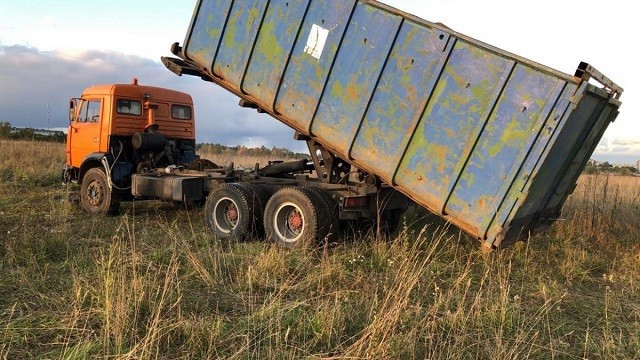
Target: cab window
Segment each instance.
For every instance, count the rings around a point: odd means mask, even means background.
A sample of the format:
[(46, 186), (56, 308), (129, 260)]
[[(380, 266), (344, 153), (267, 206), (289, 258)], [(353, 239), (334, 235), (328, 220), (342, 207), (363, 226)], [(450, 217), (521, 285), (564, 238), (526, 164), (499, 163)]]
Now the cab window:
[(171, 108), (171, 115), (173, 119), (184, 120), (191, 120), (192, 116), (191, 107), (183, 105), (172, 105)]
[(131, 100), (123, 99), (118, 99), (116, 102), (116, 109), (117, 113), (123, 115), (127, 115), (140, 116), (142, 113), (142, 105), (140, 101)]
[(100, 120), (101, 100), (87, 100), (82, 102), (82, 106), (79, 113), (78, 120), (80, 122), (89, 122), (98, 123)]

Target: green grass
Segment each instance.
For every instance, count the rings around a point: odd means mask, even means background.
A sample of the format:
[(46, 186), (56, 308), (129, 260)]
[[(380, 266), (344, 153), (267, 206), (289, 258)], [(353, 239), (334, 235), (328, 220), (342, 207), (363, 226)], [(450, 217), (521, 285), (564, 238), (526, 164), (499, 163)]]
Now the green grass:
[[(64, 148), (38, 150), (39, 143), (29, 143), (30, 158), (40, 159), (23, 167), (10, 160), (0, 165), (0, 359), (83, 359), (87, 358), (122, 359), (301, 359), (341, 358), (362, 359), (464, 359), (468, 358), (605, 359), (637, 358), (640, 347), (640, 205), (636, 178), (584, 177), (565, 208), (565, 220), (544, 234), (494, 254), (481, 253), (478, 243), (440, 221), (421, 212), (408, 219), (401, 234), (384, 240), (365, 234), (353, 235), (334, 247), (315, 250), (283, 251), (263, 242), (223, 243), (212, 238), (203, 223), (201, 210), (188, 211), (163, 202), (123, 203), (123, 216), (108, 218), (90, 218), (65, 199), (75, 190), (58, 184), (56, 163), (64, 162)], [(25, 148), (24, 143), (2, 142), (11, 154)]]

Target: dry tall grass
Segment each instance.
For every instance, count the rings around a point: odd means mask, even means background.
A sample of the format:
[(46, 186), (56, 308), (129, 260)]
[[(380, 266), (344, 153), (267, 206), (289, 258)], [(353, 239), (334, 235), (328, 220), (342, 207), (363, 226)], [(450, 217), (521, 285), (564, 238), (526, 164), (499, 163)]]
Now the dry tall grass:
[(316, 250), (283, 251), (263, 242), (221, 243), (210, 237), (198, 211), (187, 211), (159, 202), (136, 202), (123, 206), (123, 216), (105, 219), (90, 218), (63, 199), (71, 190), (57, 184), (58, 167), (47, 165), (65, 158), (62, 146), (41, 150), (38, 143), (0, 144), (24, 155), (22, 159), (43, 158), (29, 165), (5, 160), (0, 166), (0, 238), (0, 358), (219, 359), (383, 359), (537, 358), (544, 359), (637, 358), (640, 347), (640, 268), (638, 179), (602, 176), (583, 177), (566, 207), (565, 218), (547, 233), (492, 255), (479, 252), (477, 242), (422, 212), (407, 220), (400, 235), (387, 239), (354, 232), (338, 246)]
[(587, 231), (601, 245), (607, 248), (610, 240), (620, 241), (627, 240), (636, 241), (640, 236), (638, 225), (638, 211), (640, 207), (640, 177), (628, 176), (600, 175), (583, 175), (580, 180), (573, 196), (565, 208), (565, 213), (571, 217), (572, 230), (577, 228)]
[(267, 156), (239, 156), (230, 154), (220, 155), (203, 152), (197, 153), (203, 158), (212, 161), (220, 166), (227, 166), (231, 163), (233, 163), (235, 167), (240, 167), (248, 169), (252, 169), (258, 164), (261, 166), (265, 166), (271, 161), (289, 161), (300, 160), (295, 158), (275, 158)]
[(66, 161), (64, 145), (59, 143), (55, 143), (28, 141), (17, 141), (0, 139), (0, 179), (3, 183), (3, 188), (5, 188), (7, 182), (15, 186), (20, 186), (24, 184), (33, 185), (41, 185), (50, 184), (54, 176), (60, 178), (62, 167)]

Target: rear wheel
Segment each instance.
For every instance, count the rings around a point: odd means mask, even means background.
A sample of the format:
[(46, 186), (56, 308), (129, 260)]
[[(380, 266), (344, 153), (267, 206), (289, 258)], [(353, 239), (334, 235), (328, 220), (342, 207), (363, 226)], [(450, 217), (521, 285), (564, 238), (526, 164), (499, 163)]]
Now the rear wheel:
[(385, 235), (390, 236), (396, 233), (402, 224), (403, 216), (406, 209), (390, 209), (392, 210), (387, 210), (382, 213), (380, 228)]
[(331, 236), (330, 210), (321, 195), (307, 188), (282, 188), (273, 195), (265, 207), (264, 222), (267, 239), (271, 240), (281, 247), (292, 248), (314, 244), (324, 241)]
[(239, 185), (243, 186), (247, 188), (254, 193), (252, 195), (255, 203), (254, 210), (254, 215), (256, 223), (254, 231), (254, 235), (259, 238), (264, 238), (265, 234), (264, 224), (263, 222), (265, 207), (271, 197), (275, 192), (277, 188), (273, 186), (264, 184), (248, 183), (240, 183)]
[(110, 216), (118, 213), (120, 205), (120, 200), (119, 196), (114, 194), (110, 188), (106, 173), (100, 168), (93, 168), (88, 170), (82, 181), (80, 197), (82, 208), (88, 213), (92, 215), (106, 215)]
[(313, 187), (309, 187), (308, 189), (313, 192), (319, 195), (322, 199), (326, 207), (326, 210), (323, 209), (323, 214), (326, 214), (326, 219), (324, 220), (328, 226), (328, 233), (322, 240), (326, 242), (330, 242), (336, 240), (340, 235), (339, 203), (332, 197), (331, 193), (325, 190)]
[(255, 191), (240, 184), (232, 183), (222, 185), (210, 193), (206, 201), (205, 210), (205, 218), (209, 227), (217, 238), (224, 239), (232, 239), (243, 240), (259, 232), (262, 226), (261, 211), (262, 206), (258, 197)]

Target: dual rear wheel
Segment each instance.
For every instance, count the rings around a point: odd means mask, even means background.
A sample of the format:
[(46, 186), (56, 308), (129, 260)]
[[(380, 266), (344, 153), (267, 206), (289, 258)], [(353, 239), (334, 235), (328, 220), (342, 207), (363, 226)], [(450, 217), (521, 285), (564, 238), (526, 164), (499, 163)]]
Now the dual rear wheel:
[(223, 184), (211, 193), (208, 196), (205, 206), (205, 216), (207, 223), (215, 236), (220, 239), (234, 239), (243, 240), (254, 235), (259, 235), (262, 225), (262, 217), (261, 213), (263, 206), (261, 201), (255, 189), (239, 183), (231, 183), (227, 184)]
[(278, 190), (271, 198), (264, 209), (264, 224), (267, 239), (275, 242), (279, 247), (292, 248), (299, 246), (306, 246), (319, 245), (333, 241), (338, 229), (337, 211), (332, 211), (329, 201), (319, 192), (322, 190), (300, 187), (289, 187)]
[(268, 240), (272, 241), (281, 247), (288, 248), (316, 245), (332, 241), (338, 230), (337, 203), (330, 198), (329, 194), (321, 190), (302, 187), (287, 187), (277, 190), (266, 185), (232, 183), (234, 184), (224, 184), (210, 194), (207, 200), (205, 211), (206, 220), (214, 235), (221, 240), (230, 239), (245, 240), (254, 236), (259, 237), (265, 235)]

